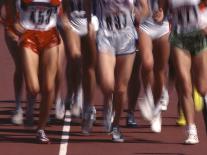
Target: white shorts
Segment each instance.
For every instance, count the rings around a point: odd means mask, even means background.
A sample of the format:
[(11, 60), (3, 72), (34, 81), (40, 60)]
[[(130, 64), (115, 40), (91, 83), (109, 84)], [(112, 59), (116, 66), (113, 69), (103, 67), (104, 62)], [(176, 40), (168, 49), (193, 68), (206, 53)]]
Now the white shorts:
[(170, 29), (169, 28), (169, 22), (165, 21), (164, 20), (163, 24), (159, 25), (161, 24), (157, 24), (151, 21), (147, 20), (148, 21), (144, 21), (140, 26), (141, 29), (146, 33), (153, 39), (157, 39), (163, 36), (168, 33), (169, 33)]
[(122, 30), (116, 31), (109, 31), (105, 29), (99, 29), (99, 30), (97, 34), (97, 44), (98, 52), (109, 52), (113, 54), (114, 55), (125, 55), (134, 53), (136, 50), (136, 39), (137, 35), (136, 34), (136, 30), (132, 27), (127, 27)]
[[(83, 36), (87, 34), (88, 33), (87, 24), (87, 19), (85, 18), (81, 18), (75, 17), (77, 18), (72, 18), (70, 22), (71, 22), (72, 29), (81, 36)], [(96, 16), (92, 16), (91, 21), (93, 25), (95, 31), (98, 31), (99, 27), (99, 23), (97, 18)]]

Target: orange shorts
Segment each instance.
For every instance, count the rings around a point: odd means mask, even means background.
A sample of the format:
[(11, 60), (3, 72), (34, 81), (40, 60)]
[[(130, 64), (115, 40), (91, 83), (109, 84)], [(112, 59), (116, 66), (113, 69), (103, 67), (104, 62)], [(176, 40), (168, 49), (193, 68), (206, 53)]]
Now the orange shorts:
[(47, 31), (42, 31), (28, 30), (23, 34), (21, 35), (20, 42), (20, 46), (23, 47), (29, 48), (33, 50), (34, 52), (38, 54), (42, 51), (46, 49), (51, 48), (60, 44), (60, 38), (57, 30), (55, 29), (57, 28), (53, 28)]

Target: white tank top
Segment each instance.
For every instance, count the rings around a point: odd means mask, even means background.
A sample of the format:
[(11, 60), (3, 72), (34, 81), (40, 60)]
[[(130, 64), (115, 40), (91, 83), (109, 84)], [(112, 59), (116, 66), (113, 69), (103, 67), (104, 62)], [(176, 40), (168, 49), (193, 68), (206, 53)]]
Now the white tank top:
[[(50, 2), (50, 0), (34, 0), (30, 3), (29, 4), (25, 4), (22, 0), (18, 0), (17, 3), (17, 7), (19, 14), (20, 23), (24, 28), (28, 30), (32, 30), (45, 31), (50, 29), (57, 26), (57, 18), (59, 11), (59, 5), (57, 6), (53, 6)], [(62, 1), (60, 0), (59, 0), (60, 2)]]
[(99, 20), (100, 28), (105, 29), (112, 31), (116, 31), (124, 28), (130, 26), (134, 26), (132, 14), (133, 7), (132, 6), (132, 1), (130, 0), (96, 0), (96, 13), (97, 17)]
[(201, 20), (200, 19), (200, 13), (199, 6), (200, 0), (168, 0), (170, 8), (170, 11), (172, 15), (172, 28), (179, 33), (186, 33), (196, 31), (200, 29), (201, 28), (200, 25)]

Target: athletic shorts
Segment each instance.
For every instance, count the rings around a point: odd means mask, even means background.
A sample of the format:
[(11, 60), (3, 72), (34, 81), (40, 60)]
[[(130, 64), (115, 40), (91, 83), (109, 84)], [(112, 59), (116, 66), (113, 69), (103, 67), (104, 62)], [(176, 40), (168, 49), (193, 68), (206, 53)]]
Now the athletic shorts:
[(123, 28), (125, 29), (114, 31), (109, 31), (105, 29), (99, 29), (98, 33), (97, 34), (97, 44), (98, 52), (110, 52), (114, 55), (125, 55), (134, 53), (136, 50), (136, 41), (137, 37), (135, 28), (131, 27), (130, 27)]
[(39, 52), (43, 51), (43, 50), (51, 48), (60, 44), (60, 38), (58, 32), (56, 28), (53, 28), (47, 31), (42, 31), (28, 30), (23, 34), (22, 35), (20, 39), (20, 46), (22, 47), (26, 47), (32, 49), (35, 53), (39, 54)]
[(143, 22), (140, 26), (141, 30), (142, 30), (153, 39), (158, 39), (170, 32), (169, 23), (166, 21), (164, 21), (163, 24), (160, 25), (155, 23), (151, 21), (147, 21)]
[(173, 47), (177, 47), (189, 51), (192, 56), (194, 56), (206, 49), (207, 49), (207, 37), (200, 31), (196, 31), (188, 33), (181, 34), (177, 34), (176, 31), (173, 31), (170, 35), (170, 42), (172, 46)]
[[(77, 18), (71, 18), (70, 23), (71, 21), (72, 30), (74, 31), (81, 36), (83, 36), (87, 34), (88, 32), (87, 23), (87, 19), (85, 18), (79, 18), (75, 17)], [(92, 16), (91, 19), (91, 21), (95, 31), (98, 31), (99, 27), (99, 23), (97, 18), (96, 16)]]

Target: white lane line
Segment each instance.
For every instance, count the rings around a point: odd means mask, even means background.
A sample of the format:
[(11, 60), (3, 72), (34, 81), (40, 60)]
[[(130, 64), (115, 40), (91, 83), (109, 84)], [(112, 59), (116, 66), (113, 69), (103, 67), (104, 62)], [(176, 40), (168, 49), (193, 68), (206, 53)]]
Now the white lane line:
[(70, 129), (71, 127), (70, 128), (71, 118), (71, 114), (69, 110), (66, 110), (65, 115), (64, 123), (62, 131), (61, 142), (59, 151), (59, 155), (66, 155), (67, 153), (68, 146), (69, 136)]

